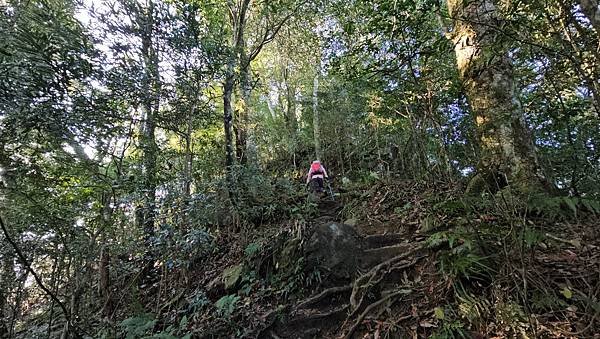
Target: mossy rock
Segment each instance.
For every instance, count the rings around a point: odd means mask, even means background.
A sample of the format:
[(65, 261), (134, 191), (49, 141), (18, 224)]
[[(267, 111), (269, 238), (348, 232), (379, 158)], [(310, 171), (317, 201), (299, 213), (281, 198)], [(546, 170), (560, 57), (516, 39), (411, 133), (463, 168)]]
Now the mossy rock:
[(230, 291), (234, 289), (240, 281), (244, 268), (244, 264), (239, 264), (227, 268), (224, 270), (221, 276), (224, 286), (225, 290)]

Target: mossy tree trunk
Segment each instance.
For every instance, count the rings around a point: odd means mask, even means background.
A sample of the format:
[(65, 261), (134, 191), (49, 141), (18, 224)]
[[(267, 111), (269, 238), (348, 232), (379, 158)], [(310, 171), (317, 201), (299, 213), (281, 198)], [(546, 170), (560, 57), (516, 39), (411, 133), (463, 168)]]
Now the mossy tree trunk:
[(533, 142), (524, 120), (523, 110), (519, 101), (511, 61), (502, 39), (501, 26), (502, 22), (493, 0), (476, 0), (472, 1), (448, 0), (449, 12), (454, 21), (454, 29), (450, 35), (454, 44), (458, 70), (474, 116), (480, 154), (480, 160), (478, 164), (478, 174), (491, 189), (501, 188), (509, 184), (523, 191), (541, 188), (544, 181), (540, 173)]

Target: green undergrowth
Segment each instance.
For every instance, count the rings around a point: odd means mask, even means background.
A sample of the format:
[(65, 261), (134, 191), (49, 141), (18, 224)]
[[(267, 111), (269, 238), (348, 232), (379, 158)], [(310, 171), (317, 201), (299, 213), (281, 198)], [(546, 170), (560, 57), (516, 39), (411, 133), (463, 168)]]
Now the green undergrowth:
[[(360, 179), (335, 179), (343, 207), (340, 219), (354, 219), (359, 233), (368, 234), (390, 232), (403, 233), (407, 239), (424, 242), (436, 269), (435, 278), (422, 278), (423, 283), (431, 281), (444, 282), (435, 286), (439, 295), (447, 295), (430, 312), (433, 318), (430, 334), (436, 338), (468, 338), (474, 335), (507, 337), (540, 335), (563, 336), (570, 332), (592, 333), (596, 328), (587, 326), (600, 311), (597, 295), (587, 286), (599, 286), (598, 276), (588, 274), (595, 268), (592, 260), (600, 243), (594, 229), (596, 216), (600, 212), (597, 201), (585, 198), (538, 196), (522, 197), (507, 189), (494, 194), (465, 197), (459, 184), (405, 181), (371, 175)], [(258, 327), (257, 316), (276, 310), (280, 315), (285, 313), (285, 305), (291, 305), (318, 291), (327, 279), (327, 272), (309, 269), (301, 250), (317, 210), (298, 183), (283, 179), (270, 179), (247, 173), (237, 179), (241, 186), (237, 207), (229, 206), (218, 184), (194, 211), (193, 226), (189, 229), (160, 235), (157, 248), (161, 254), (162, 279), (142, 292), (138, 302), (145, 307), (121, 311), (119, 326), (113, 333), (121, 337), (167, 338), (190, 335), (238, 337), (251, 334)], [(229, 287), (216, 292), (208, 286), (226, 270)], [(155, 308), (156, 302), (169, 307)]]
[[(592, 333), (596, 330), (588, 326), (600, 309), (596, 297), (588, 287), (599, 284), (597, 277), (586, 275), (595, 264), (589, 262), (589, 257), (598, 244), (597, 236), (587, 237), (583, 235), (594, 228), (596, 215), (600, 212), (598, 201), (583, 198), (542, 196), (522, 197), (506, 190), (493, 195), (466, 198), (458, 196), (454, 199), (433, 201), (427, 217), (438, 221), (435, 228), (428, 230), (427, 245), (436, 251), (438, 269), (451, 288), (453, 298), (441, 307), (446, 311), (435, 337), (442, 338), (469, 337), (468, 333), (478, 333), (485, 336), (496, 335), (511, 337), (544, 335), (549, 336), (566, 336), (569, 332)], [(568, 319), (568, 327), (564, 325), (564, 319)]]
[[(251, 170), (240, 171), (236, 174), (235, 202), (230, 198), (224, 178), (214, 181), (199, 189), (203, 193), (192, 197), (188, 207), (187, 222), (183, 227), (178, 215), (174, 214), (173, 219), (165, 219), (152, 241), (156, 262), (153, 281), (137, 282), (136, 261), (116, 263), (114, 269), (123, 277), (114, 283), (119, 285), (121, 304), (115, 315), (115, 323), (96, 332), (98, 337), (155, 338), (172, 338), (202, 335), (219, 337), (228, 336), (238, 337), (251, 330), (250, 324), (258, 313), (265, 313), (272, 304), (284, 304), (300, 298), (315, 290), (321, 283), (325, 273), (313, 268), (308, 268), (301, 252), (308, 223), (317, 213), (317, 204), (308, 197), (303, 184), (284, 178), (270, 178)], [(210, 287), (212, 281), (221, 277), (227, 287)], [(173, 201), (171, 206), (178, 206), (179, 202)], [(116, 257), (125, 257), (116, 252)]]
[(485, 193), (479, 196), (465, 196), (460, 185), (394, 181), (385, 178), (374, 180), (362, 186), (355, 184), (354, 189), (346, 195), (344, 218), (355, 220), (364, 233), (393, 232), (405, 234), (407, 238), (424, 239), (435, 260), (437, 270), (449, 291), (449, 298), (435, 309), (436, 329), (432, 333), (435, 338), (467, 338), (473, 335), (511, 337), (540, 335), (554, 337), (563, 337), (575, 332), (580, 335), (591, 334), (598, 330), (593, 323), (600, 308), (593, 286), (600, 286), (597, 275), (589, 274), (596, 269), (599, 240), (596, 221), (600, 210), (600, 202), (591, 198), (547, 195), (522, 196), (508, 188), (494, 194)]

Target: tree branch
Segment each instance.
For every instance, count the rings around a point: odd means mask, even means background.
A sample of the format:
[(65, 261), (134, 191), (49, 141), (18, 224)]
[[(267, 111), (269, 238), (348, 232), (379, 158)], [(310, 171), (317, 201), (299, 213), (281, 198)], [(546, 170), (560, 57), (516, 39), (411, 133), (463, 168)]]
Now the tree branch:
[[(299, 11), (302, 6), (308, 2), (308, 0), (304, 0), (297, 4), (297, 6), (290, 11), (290, 13), (283, 18), (270, 29), (267, 28), (261, 40), (258, 45), (253, 48), (246, 61), (247, 64), (248, 64), (256, 58), (264, 46), (274, 40), (276, 36), (285, 23), (294, 15)], [(242, 65), (246, 67), (247, 65)]]
[(0, 218), (0, 227), (1, 227), (5, 237), (13, 249), (28, 272), (32, 274), (39, 288), (43, 290), (52, 300), (58, 304), (62, 311), (68, 324), (71, 326), (72, 324), (71, 317), (70, 313), (65, 306), (56, 295), (49, 290), (43, 283), (41, 279), (38, 274), (34, 271), (24, 255), (18, 246), (15, 242), (11, 237), (1, 217)]

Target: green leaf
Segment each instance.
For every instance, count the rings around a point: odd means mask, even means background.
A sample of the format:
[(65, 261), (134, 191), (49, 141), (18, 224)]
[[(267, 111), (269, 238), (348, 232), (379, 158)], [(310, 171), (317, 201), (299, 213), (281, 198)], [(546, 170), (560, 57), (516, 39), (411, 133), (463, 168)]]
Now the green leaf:
[(188, 320), (187, 315), (184, 315), (184, 316), (181, 320), (179, 324), (180, 329), (187, 328), (188, 322)]
[(443, 320), (445, 318), (445, 314), (443, 309), (440, 307), (435, 307), (434, 310), (435, 317), (440, 320)]
[(564, 287), (560, 292), (566, 299), (571, 299), (572, 297), (572, 292), (568, 287)]
[(223, 316), (228, 316), (232, 314), (235, 309), (235, 306), (240, 297), (236, 295), (226, 295), (221, 298), (215, 303), (215, 307), (218, 309), (219, 313)]

